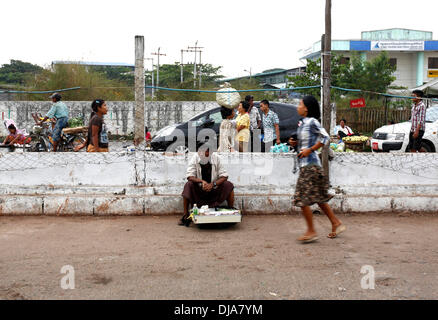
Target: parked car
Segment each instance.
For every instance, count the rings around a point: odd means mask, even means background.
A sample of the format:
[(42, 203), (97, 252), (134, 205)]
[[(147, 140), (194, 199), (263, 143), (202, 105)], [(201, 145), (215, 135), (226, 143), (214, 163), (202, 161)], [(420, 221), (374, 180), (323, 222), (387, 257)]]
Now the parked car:
[[(204, 143), (209, 140), (198, 135), (201, 130), (207, 128), (211, 128), (216, 134), (216, 146), (219, 139), (219, 130), (222, 119), (220, 111), (220, 106), (211, 110), (203, 112), (184, 123), (171, 125), (159, 130), (152, 140), (151, 145), (152, 150), (157, 151), (162, 151), (166, 150), (171, 152), (184, 153), (190, 151), (195, 151), (193, 146), (189, 146), (188, 139), (188, 135), (189, 125), (196, 130), (196, 135), (197, 139), (195, 144), (196, 150)], [(270, 109), (277, 113), (280, 123), (280, 141), (285, 143), (292, 134), (296, 134), (300, 117), (297, 112), (297, 106), (289, 104), (277, 103), (270, 103)], [(184, 135), (183, 141), (175, 143), (177, 140), (177, 132)], [(258, 102), (253, 104), (261, 114), (260, 106)], [(168, 148), (172, 145), (171, 149)]]
[[(408, 152), (409, 135), (411, 127), (411, 121), (391, 125), (383, 126), (375, 131), (371, 141), (371, 145), (373, 152)], [(426, 127), (422, 142), (421, 152), (436, 152), (438, 149), (438, 106), (434, 106), (427, 109), (426, 114)]]

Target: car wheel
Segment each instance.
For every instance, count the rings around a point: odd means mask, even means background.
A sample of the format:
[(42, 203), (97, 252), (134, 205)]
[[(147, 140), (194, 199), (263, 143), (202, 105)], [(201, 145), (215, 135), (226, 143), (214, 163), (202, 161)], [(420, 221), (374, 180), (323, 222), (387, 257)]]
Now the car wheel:
[(429, 152), (427, 153), (432, 152), (432, 150), (428, 143), (427, 143), (423, 141), (421, 145), (420, 153), (421, 152)]

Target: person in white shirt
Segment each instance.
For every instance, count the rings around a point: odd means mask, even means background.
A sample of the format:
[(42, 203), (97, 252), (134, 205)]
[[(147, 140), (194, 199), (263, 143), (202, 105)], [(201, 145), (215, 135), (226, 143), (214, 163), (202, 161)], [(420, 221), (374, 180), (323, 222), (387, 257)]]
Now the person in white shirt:
[(229, 176), (225, 167), (216, 152), (210, 153), (210, 147), (205, 148), (201, 147), (192, 157), (189, 162), (186, 175), (187, 180), (182, 193), (184, 208), (184, 215), (178, 222), (179, 225), (189, 226), (190, 222), (189, 218), (189, 207), (195, 204), (200, 208), (207, 204), (210, 208), (219, 207), (226, 199), (228, 207), (234, 208), (234, 185), (228, 179)]
[(351, 128), (346, 125), (346, 123), (347, 123), (345, 119), (341, 119), (340, 124), (341, 125), (336, 126), (334, 130), (334, 134), (340, 139), (345, 138), (343, 137), (354, 135), (354, 133)]

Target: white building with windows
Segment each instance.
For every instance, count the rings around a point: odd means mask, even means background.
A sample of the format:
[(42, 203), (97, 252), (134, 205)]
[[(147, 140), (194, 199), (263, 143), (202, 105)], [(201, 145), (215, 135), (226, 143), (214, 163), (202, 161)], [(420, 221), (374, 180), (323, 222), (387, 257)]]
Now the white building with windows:
[[(358, 53), (362, 59), (367, 60), (374, 59), (381, 51), (386, 51), (390, 58), (390, 63), (396, 66), (396, 71), (394, 75), (396, 79), (392, 85), (397, 86), (406, 87), (410, 89), (421, 86), (438, 78), (438, 40), (433, 40), (433, 32), (404, 29), (384, 29), (386, 30), (366, 31), (362, 32), (361, 40), (332, 40), (332, 52), (343, 55), (346, 59), (350, 59), (354, 52)], [(301, 51), (301, 59), (316, 59), (320, 57), (321, 53), (321, 41), (318, 41), (308, 48)]]

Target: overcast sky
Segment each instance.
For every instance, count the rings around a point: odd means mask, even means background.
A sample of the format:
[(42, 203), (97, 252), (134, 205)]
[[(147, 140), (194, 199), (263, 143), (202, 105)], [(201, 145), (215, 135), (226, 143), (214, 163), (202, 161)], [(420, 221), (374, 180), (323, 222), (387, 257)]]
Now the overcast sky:
[[(224, 0), (220, 1), (198, 0), (99, 1), (93, 0), (56, 1), (48, 0), (31, 1), (15, 0), (2, 0), (0, 26), (0, 64), (8, 63), (10, 59), (17, 59), (41, 65), (48, 65), (54, 60), (71, 60), (134, 63), (134, 35), (145, 36), (145, 53), (147, 57), (159, 47), (166, 56), (160, 58), (160, 64), (180, 61), (180, 50), (198, 41), (198, 46), (204, 47), (201, 61), (222, 67), (224, 76), (241, 76), (247, 74), (244, 70), (251, 68), (253, 74), (271, 68), (293, 68), (301, 65), (298, 52), (319, 40), (324, 30), (324, 12), (325, 0), (307, 0), (303, 1), (289, 0)], [(333, 0), (333, 39), (359, 39), (362, 31), (397, 27), (430, 31), (434, 31), (434, 39), (438, 39), (437, 0), (361, 0)], [(193, 54), (187, 55), (188, 61), (193, 61)]]

